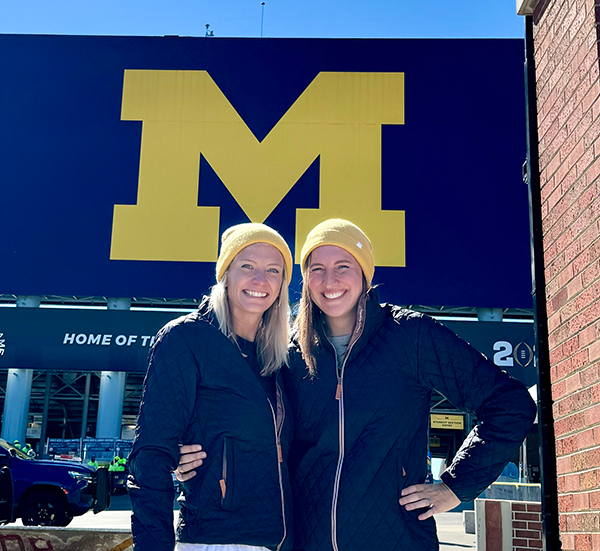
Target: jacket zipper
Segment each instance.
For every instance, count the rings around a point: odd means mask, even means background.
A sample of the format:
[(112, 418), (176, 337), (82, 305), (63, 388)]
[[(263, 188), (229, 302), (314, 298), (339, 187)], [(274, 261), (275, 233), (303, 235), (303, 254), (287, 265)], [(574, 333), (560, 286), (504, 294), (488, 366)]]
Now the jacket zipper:
[(333, 346), (337, 378), (336, 398), (339, 402), (338, 410), (339, 412), (339, 430), (338, 434), (339, 448), (338, 460), (334, 482), (331, 515), (331, 534), (333, 551), (339, 551), (337, 540), (337, 507), (339, 492), (339, 487), (344, 459), (345, 449), (345, 428), (344, 407), (343, 384), (343, 378), (345, 366), (354, 345), (358, 340), (362, 334), (364, 317), (364, 308), (359, 308), (356, 327), (353, 333), (352, 341), (347, 349), (341, 369), (337, 369), (337, 354), (336, 350)]
[(281, 434), (285, 417), (285, 411), (281, 389), (277, 381), (275, 381), (276, 387), (277, 412), (279, 415), (276, 414), (270, 399), (267, 396), (267, 400), (271, 409), (274, 425), (276, 446), (277, 450), (277, 459), (279, 483), (280, 490), (282, 511), (283, 533), (282, 539), (275, 550), (280, 551), (281, 548), (287, 536), (287, 530), (285, 514), (285, 499), (283, 486), (281, 465), (283, 460), (281, 445)]
[(222, 503), (224, 502), (226, 494), (227, 474), (227, 440), (228, 439), (224, 438), (223, 445), (223, 449), (222, 472), (222, 479), (220, 480), (220, 484), (222, 496)]

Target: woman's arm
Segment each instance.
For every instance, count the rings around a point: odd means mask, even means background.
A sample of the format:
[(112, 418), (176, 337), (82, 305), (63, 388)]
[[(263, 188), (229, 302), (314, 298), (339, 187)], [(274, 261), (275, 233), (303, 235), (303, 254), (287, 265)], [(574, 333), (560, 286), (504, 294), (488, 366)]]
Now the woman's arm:
[(128, 486), (133, 508), (132, 527), (135, 549), (139, 551), (172, 551), (174, 547), (173, 512), (174, 489), (171, 473), (176, 467), (179, 460), (179, 445), (183, 440), (185, 431), (195, 405), (198, 371), (195, 359), (182, 335), (181, 327), (168, 325), (159, 334), (151, 353), (148, 372), (144, 384), (144, 389), (134, 444), (129, 459), (130, 472)]
[(469, 501), (475, 498), (498, 477), (528, 434), (536, 415), (536, 406), (524, 385), (501, 370), (488, 359), (448, 329), (425, 315), (421, 320), (419, 331), (417, 364), (418, 376), (422, 384), (439, 392), (458, 408), (476, 414), (479, 423), (469, 434), (455, 456), (451, 464), (442, 475), (443, 482), (462, 501)]

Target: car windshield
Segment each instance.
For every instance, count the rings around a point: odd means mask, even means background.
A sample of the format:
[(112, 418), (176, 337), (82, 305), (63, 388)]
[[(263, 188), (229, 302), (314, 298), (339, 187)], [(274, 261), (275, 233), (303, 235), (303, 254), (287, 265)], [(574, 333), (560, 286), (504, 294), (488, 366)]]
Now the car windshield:
[(0, 446), (7, 450), (11, 456), (16, 456), (21, 459), (30, 460), (33, 459), (27, 455), (17, 448), (10, 444), (4, 440), (0, 439)]

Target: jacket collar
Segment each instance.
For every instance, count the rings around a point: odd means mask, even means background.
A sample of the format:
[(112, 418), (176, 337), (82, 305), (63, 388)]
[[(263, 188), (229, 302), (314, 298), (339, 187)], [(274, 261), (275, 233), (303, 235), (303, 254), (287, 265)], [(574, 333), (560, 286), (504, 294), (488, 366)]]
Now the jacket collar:
[[(350, 356), (353, 357), (364, 348), (374, 334), (384, 322), (385, 318), (385, 310), (379, 303), (379, 296), (376, 288), (372, 288), (359, 299), (357, 314), (357, 321), (350, 342), (353, 343)], [(333, 351), (332, 347), (325, 333), (325, 324), (323, 319), (316, 329), (321, 346)]]
[(203, 320), (209, 323), (216, 328), (218, 328), (218, 321), (214, 312), (210, 307), (209, 304), (210, 297), (208, 295), (204, 295), (199, 305), (196, 313), (197, 313), (198, 318)]

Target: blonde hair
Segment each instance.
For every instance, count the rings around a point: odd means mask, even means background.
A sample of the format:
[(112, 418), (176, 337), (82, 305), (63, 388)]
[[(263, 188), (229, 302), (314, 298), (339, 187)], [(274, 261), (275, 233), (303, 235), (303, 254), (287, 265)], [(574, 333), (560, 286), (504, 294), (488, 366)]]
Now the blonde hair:
[[(259, 324), (255, 339), (258, 359), (262, 366), (261, 375), (266, 376), (276, 372), (283, 364), (287, 364), (289, 335), (289, 306), (286, 268), (284, 265), (282, 283), (279, 295), (269, 309), (265, 311)], [(236, 342), (236, 337), (234, 330), (234, 325), (227, 295), (227, 271), (219, 282), (212, 287), (209, 299), (209, 305), (217, 319), (220, 331), (228, 338)]]

